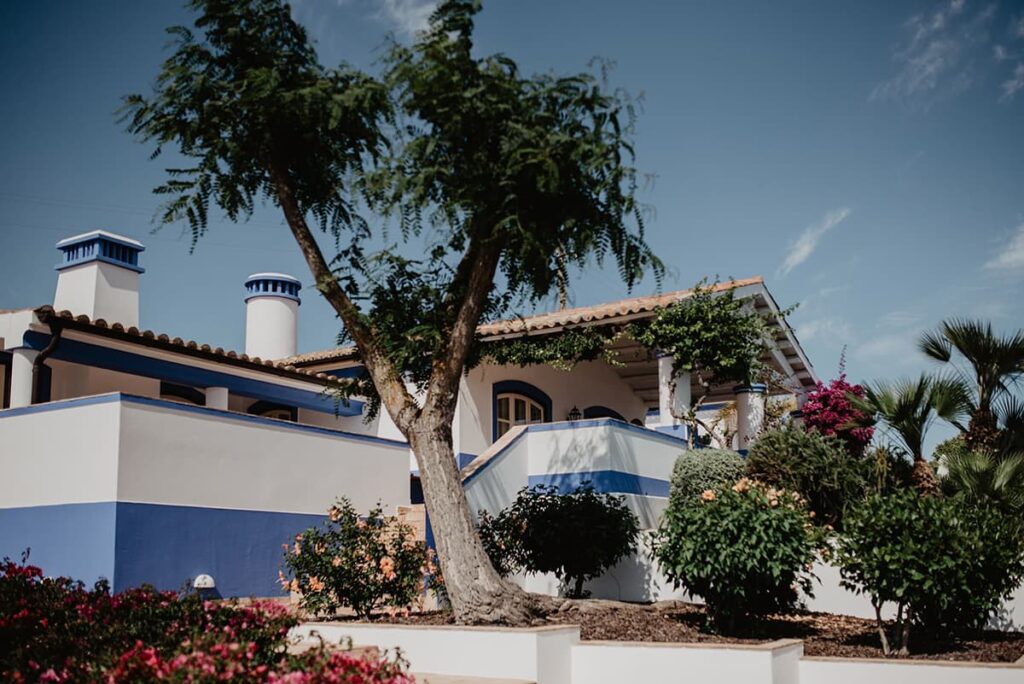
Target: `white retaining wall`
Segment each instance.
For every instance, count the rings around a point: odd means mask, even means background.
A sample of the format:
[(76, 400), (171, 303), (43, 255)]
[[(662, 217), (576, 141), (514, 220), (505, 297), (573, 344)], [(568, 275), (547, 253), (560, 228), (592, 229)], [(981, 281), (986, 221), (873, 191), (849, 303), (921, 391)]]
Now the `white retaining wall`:
[(329, 643), (343, 643), (347, 638), (356, 646), (377, 646), (386, 650), (400, 649), (413, 671), (468, 677), (510, 678), (545, 684), (686, 684), (698, 682), (768, 684), (885, 684), (1004, 684), (1024, 682), (1024, 663), (964, 663), (870, 659), (812, 658), (803, 656), (803, 641), (789, 639), (760, 644), (660, 643), (602, 641), (580, 641), (578, 626), (562, 626), (518, 629), (487, 627), (431, 626), (310, 622), (292, 629), (292, 637), (306, 640), (317, 634)]
[(481, 627), (380, 625), (353, 623), (305, 623), (291, 631), (294, 636), (307, 638), (317, 634), (329, 643), (339, 643), (348, 637), (355, 646), (371, 645), (391, 650), (398, 648), (409, 661), (413, 671), (472, 677), (510, 678), (545, 684), (569, 684), (572, 680), (572, 648), (579, 640), (579, 628), (575, 626), (510, 629)]

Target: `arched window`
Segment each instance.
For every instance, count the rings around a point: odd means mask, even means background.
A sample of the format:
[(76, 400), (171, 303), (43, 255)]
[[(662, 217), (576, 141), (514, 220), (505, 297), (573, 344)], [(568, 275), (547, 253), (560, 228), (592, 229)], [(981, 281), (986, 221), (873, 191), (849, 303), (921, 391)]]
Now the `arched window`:
[(544, 408), (537, 402), (523, 395), (512, 393), (505, 393), (497, 395), (497, 437), (501, 436), (514, 426), (541, 423), (545, 422)]
[(514, 426), (543, 423), (552, 421), (551, 399), (543, 391), (525, 382), (510, 380), (495, 383), (493, 387), (493, 437), (495, 441)]

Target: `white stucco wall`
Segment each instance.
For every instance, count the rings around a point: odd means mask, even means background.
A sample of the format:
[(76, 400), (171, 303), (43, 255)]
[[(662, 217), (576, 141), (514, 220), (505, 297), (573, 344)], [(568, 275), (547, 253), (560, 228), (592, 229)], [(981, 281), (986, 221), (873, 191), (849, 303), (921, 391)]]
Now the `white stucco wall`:
[(644, 420), (646, 409), (643, 403), (633, 392), (632, 388), (616, 374), (615, 370), (602, 361), (592, 361), (579, 364), (570, 371), (561, 371), (549, 366), (539, 365), (523, 367), (483, 364), (472, 370), (464, 379), (460, 390), (458, 451), (480, 455), (492, 442), (492, 407), (494, 383), (506, 380), (518, 380), (534, 386), (548, 395), (552, 403), (552, 421), (563, 421), (574, 406), (582, 411), (589, 406), (603, 406), (615, 410), (628, 421), (635, 419)]
[(92, 318), (101, 318), (110, 323), (119, 322), (126, 326), (139, 326), (139, 272), (98, 261), (90, 262), (64, 269), (59, 272), (53, 307), (58, 311), (66, 309), (77, 315), (86, 315)]
[(167, 504), (298, 513), (322, 514), (341, 494), (349, 498), (358, 511), (367, 511), (379, 500), (389, 514), (410, 501), (406, 450), (398, 446), (359, 441), (297, 429), (287, 422), (244, 422), (225, 420), (214, 412), (185, 412), (165, 407), (123, 403), (117, 490), (120, 500)]
[(44, 411), (8, 417), (0, 413), (0, 508), (4, 508), (112, 501), (116, 499), (120, 417), (119, 406), (115, 403), (104, 403), (64, 410)]
[(253, 296), (246, 301), (245, 353), (249, 356), (264, 359), (282, 359), (295, 355), (297, 348), (297, 338), (299, 303), (292, 299), (282, 297), (262, 296)]
[(51, 368), (51, 401), (116, 392), (121, 392), (155, 398), (160, 397), (160, 381), (156, 379), (52, 359), (48, 359), (45, 364)]

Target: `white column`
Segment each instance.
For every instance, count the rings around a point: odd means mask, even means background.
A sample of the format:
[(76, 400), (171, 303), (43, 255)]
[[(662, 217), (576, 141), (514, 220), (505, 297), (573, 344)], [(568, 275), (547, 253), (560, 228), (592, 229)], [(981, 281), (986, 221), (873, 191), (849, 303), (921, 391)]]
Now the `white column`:
[(764, 423), (765, 411), (766, 386), (762, 384), (754, 384), (752, 385), (742, 385), (734, 387), (737, 421), (737, 432), (738, 450), (742, 453), (746, 453), (759, 434)]
[(10, 397), (10, 408), (29, 406), (32, 402), (33, 376), (33, 364), (39, 353), (35, 350), (25, 348), (12, 350), (12, 363)]
[(659, 405), (659, 425), (664, 426), (672, 426), (677, 425), (681, 422), (675, 416), (684, 415), (689, 410), (691, 403), (690, 372), (682, 371), (673, 375), (673, 360), (671, 356), (658, 356)]
[(206, 407), (221, 410), (228, 410), (229, 390), (224, 387), (208, 387), (205, 392), (206, 400)]
[(801, 425), (803, 422), (803, 408), (807, 400), (807, 393), (803, 391), (799, 391), (795, 396), (797, 408), (792, 412), (790, 414), (791, 421), (796, 425)]

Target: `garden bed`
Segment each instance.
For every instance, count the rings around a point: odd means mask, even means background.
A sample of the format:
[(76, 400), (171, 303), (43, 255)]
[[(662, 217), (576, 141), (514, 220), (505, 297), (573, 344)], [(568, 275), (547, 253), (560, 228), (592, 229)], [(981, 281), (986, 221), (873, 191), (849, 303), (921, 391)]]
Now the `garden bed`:
[[(686, 642), (754, 644), (787, 638), (804, 640), (804, 655), (811, 656), (864, 658), (883, 658), (874, 621), (824, 613), (803, 612), (790, 615), (779, 615), (768, 618), (752, 638), (726, 637), (703, 632), (704, 610), (701, 605), (678, 602), (666, 602), (650, 605), (622, 603), (607, 601), (574, 601), (539, 625), (580, 625), (582, 639), (647, 642)], [(926, 642), (919, 638), (911, 637), (912, 659), (987, 662), (1013, 662), (1024, 656), (1024, 633), (986, 631), (957, 642)], [(432, 612), (400, 616), (377, 616), (369, 622), (428, 625), (452, 624), (451, 613)], [(351, 617), (339, 617), (343, 621), (355, 619)]]

